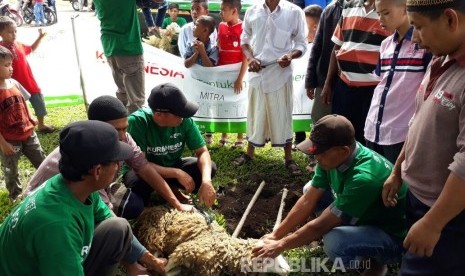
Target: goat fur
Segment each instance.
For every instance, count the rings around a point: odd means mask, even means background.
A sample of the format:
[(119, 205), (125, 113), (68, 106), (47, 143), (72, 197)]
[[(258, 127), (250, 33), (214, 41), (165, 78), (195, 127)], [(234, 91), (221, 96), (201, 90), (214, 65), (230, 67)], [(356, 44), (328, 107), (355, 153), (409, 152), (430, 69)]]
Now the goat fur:
[[(138, 219), (134, 227), (134, 233), (150, 252), (157, 252), (168, 258), (166, 269), (167, 275), (176, 275), (184, 268), (189, 269), (189, 275), (199, 275), (203, 276), (218, 275), (222, 272), (232, 275), (243, 275), (247, 273), (241, 271), (241, 264), (244, 265), (243, 257), (250, 261), (252, 249), (258, 240), (233, 238), (219, 225), (214, 221), (208, 226), (204, 217), (197, 213), (182, 212), (162, 206), (158, 206), (145, 209)], [(283, 274), (288, 273), (288, 265), (280, 255), (278, 262), (283, 267), (277, 271), (268, 271)]]

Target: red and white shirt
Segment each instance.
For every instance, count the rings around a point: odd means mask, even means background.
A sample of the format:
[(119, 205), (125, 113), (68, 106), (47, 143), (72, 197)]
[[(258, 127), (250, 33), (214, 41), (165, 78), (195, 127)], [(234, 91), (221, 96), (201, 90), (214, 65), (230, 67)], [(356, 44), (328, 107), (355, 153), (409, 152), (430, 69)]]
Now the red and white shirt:
[(219, 55), (218, 66), (222, 65), (231, 64), (242, 62), (244, 56), (241, 47), (240, 38), (242, 31), (242, 21), (239, 21), (237, 24), (229, 26), (226, 22), (220, 22), (218, 29), (218, 40), (217, 45), (219, 49)]
[(16, 80), (31, 94), (39, 94), (41, 91), (34, 77), (26, 57), (28, 55), (32, 52), (31, 46), (25, 45), (21, 43), (17, 42), (8, 45), (2, 42), (0, 44), (8, 49), (12, 52), (13, 56), (13, 73), (12, 78)]
[(379, 22), (379, 16), (375, 10), (366, 12), (364, 5), (364, 0), (352, 0), (345, 3), (339, 23), (336, 27), (332, 39), (333, 42), (341, 47), (336, 56), (340, 72), (340, 78), (349, 86), (374, 86), (378, 84), (379, 78), (372, 72), (375, 70), (379, 57), (379, 51), (381, 43), (391, 33), (383, 29)]

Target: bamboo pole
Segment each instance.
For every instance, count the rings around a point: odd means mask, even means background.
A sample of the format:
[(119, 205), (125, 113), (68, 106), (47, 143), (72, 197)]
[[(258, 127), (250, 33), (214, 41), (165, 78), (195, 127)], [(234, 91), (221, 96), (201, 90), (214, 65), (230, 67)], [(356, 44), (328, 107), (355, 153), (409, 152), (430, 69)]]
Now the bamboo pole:
[(75, 20), (79, 15), (80, 14), (76, 14), (72, 16), (71, 15), (71, 20), (73, 37), (75, 50), (76, 57), (79, 71), (80, 81), (80, 85), (83, 97), (84, 103), (86, 109), (86, 113), (88, 110), (88, 104), (85, 83), (82, 70), (80, 59), (79, 51), (77, 43), (76, 33), (75, 26)]
[(285, 205), (285, 200), (287, 196), (288, 191), (289, 190), (285, 188), (284, 187), (283, 192), (280, 205), (278, 212), (277, 218), (274, 226), (273, 230), (276, 230), (280, 224), (282, 219), (282, 215)]
[(244, 223), (251, 209), (256, 201), (262, 190), (265, 184), (265, 181), (262, 181), (260, 185), (256, 191), (253, 197), (249, 203), (242, 217), (233, 234), (232, 235), (233, 238), (236, 238), (238, 235), (243, 226)]

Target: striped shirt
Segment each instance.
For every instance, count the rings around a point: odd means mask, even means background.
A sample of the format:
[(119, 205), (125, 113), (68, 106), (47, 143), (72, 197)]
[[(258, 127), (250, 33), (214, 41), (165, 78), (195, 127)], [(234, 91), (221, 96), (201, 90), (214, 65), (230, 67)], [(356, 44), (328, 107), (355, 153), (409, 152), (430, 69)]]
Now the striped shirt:
[(415, 106), (415, 97), (428, 65), (431, 59), (432, 55), (423, 49), (418, 49), (417, 44), (412, 41), (413, 28), (410, 28), (405, 37), (399, 40), (399, 36), (397, 32), (383, 41), (380, 50), (380, 58), (376, 72), (381, 76), (381, 81), (375, 89), (373, 97), (366, 121), (365, 126), (365, 137), (368, 141), (376, 143), (380, 145), (391, 145), (403, 142), (407, 134), (409, 121), (414, 114)]
[(382, 28), (379, 22), (379, 16), (375, 10), (366, 12), (364, 5), (364, 0), (352, 0), (345, 3), (341, 18), (333, 34), (332, 41), (341, 47), (336, 56), (340, 73), (340, 77), (348, 86), (373, 86), (377, 85), (379, 81), (379, 77), (373, 74), (379, 58), (379, 50), (381, 43), (390, 33)]

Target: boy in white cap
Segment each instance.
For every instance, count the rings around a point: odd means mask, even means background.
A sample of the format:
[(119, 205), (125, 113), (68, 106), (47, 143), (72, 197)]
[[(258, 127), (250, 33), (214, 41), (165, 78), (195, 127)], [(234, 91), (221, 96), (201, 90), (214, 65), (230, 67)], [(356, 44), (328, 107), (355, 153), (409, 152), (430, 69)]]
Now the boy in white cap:
[(410, 229), (404, 241), (404, 247), (408, 251), (403, 257), (400, 275), (463, 275), (465, 268), (464, 258), (465, 254), (465, 126), (465, 90), (465, 0), (407, 0), (407, 10), (411, 26), (415, 27), (413, 36), (415, 41), (436, 56), (431, 63), (416, 95), (416, 108), (403, 149), (386, 184), (383, 198), (388, 205), (394, 200), (400, 182), (405, 181), (409, 188), (406, 210), (407, 219)]

